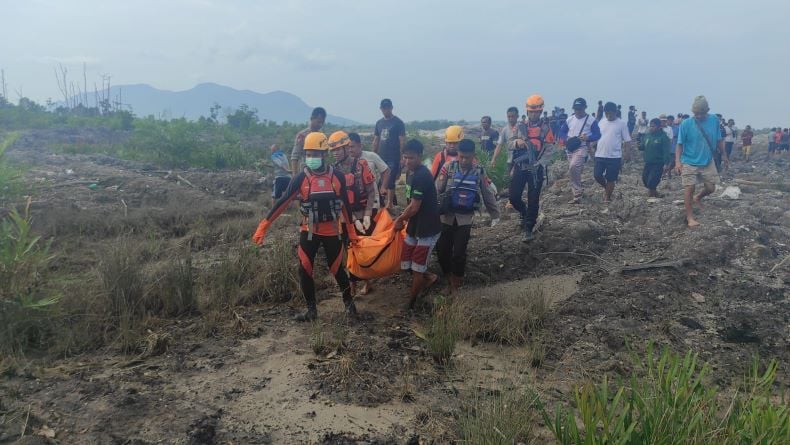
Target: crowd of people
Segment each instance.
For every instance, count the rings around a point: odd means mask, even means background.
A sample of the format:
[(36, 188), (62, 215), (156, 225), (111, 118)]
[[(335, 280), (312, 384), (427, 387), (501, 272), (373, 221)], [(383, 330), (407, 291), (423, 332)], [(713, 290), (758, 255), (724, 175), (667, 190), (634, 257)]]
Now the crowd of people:
[[(434, 249), (447, 286), (445, 294), (454, 294), (463, 283), (472, 224), (481, 207), (485, 207), (495, 228), (500, 216), (496, 187), (486, 173), (486, 167), (495, 168), (500, 155), (505, 155), (510, 182), (508, 189), (509, 206), (520, 215), (519, 227), (525, 243), (533, 240), (548, 163), (559, 150), (568, 158), (570, 204), (581, 205), (587, 199), (582, 180), (583, 168), (592, 156), (594, 181), (601, 187), (603, 204), (611, 202), (623, 163), (632, 160), (634, 146), (643, 154), (642, 181), (650, 198), (661, 198), (658, 187), (662, 179), (678, 175), (684, 191), (685, 218), (689, 228), (700, 226), (693, 209), (716, 188), (722, 171), (728, 167), (737, 136), (741, 136), (743, 158), (749, 160), (754, 133), (748, 125), (740, 132), (733, 120), (711, 113), (706, 97), (696, 96), (691, 107), (692, 114), (662, 115), (649, 119), (646, 112), (630, 106), (624, 121), (620, 104), (598, 101), (596, 112), (588, 115), (585, 98), (574, 99), (569, 116), (562, 107), (546, 112), (544, 99), (536, 93), (526, 99), (524, 116), (516, 106), (506, 109), (506, 123), (499, 131), (492, 126), (492, 117), (482, 116), (479, 149), (489, 154), (490, 165), (484, 165), (476, 158), (478, 143), (466, 137), (463, 126), (451, 125), (445, 131), (444, 146), (434, 157), (429, 168), (423, 161), (425, 146), (417, 139), (407, 140), (405, 123), (393, 113), (393, 102), (384, 98), (380, 103), (381, 118), (375, 126), (371, 151), (363, 150), (360, 134), (337, 131), (328, 136), (321, 132), (327, 113), (322, 107), (313, 109), (308, 127), (297, 134), (290, 159), (275, 145), (270, 156), (274, 167), (273, 207), (259, 225), (252, 240), (261, 246), (272, 222), (296, 199), (302, 216), (298, 250), (300, 283), (308, 310), (295, 318), (302, 322), (318, 318), (313, 277), (316, 253), (323, 246), (329, 268), (341, 289), (347, 315), (355, 316), (354, 296), (371, 291), (368, 283), (345, 271), (343, 250), (359, 238), (372, 235), (379, 212), (394, 212), (394, 231), (404, 230), (400, 268), (412, 274), (407, 308), (414, 308), (420, 295), (440, 279), (427, 269)], [(773, 130), (770, 153), (787, 151), (790, 138), (787, 128)], [(405, 205), (400, 213), (395, 189), (403, 170), (405, 174)]]

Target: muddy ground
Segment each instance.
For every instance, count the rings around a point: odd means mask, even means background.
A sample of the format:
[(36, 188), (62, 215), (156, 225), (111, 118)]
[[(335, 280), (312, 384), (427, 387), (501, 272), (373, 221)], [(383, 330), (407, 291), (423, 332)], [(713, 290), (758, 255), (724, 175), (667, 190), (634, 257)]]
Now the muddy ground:
[[(429, 355), (421, 335), (431, 315), (426, 311), (411, 315), (402, 312), (408, 283), (404, 276), (378, 280), (372, 293), (358, 299), (360, 320), (349, 323), (341, 317), (342, 307), (335, 290), (326, 279), (319, 296), (322, 325), (306, 326), (290, 321), (303, 304), (298, 300), (242, 306), (233, 314), (236, 329), (205, 329), (206, 314), (158, 320), (151, 335), (167, 339), (158, 354), (122, 354), (111, 345), (65, 358), (22, 358), (5, 370), (0, 385), (0, 443), (127, 444), (303, 444), (357, 444), (448, 443), (458, 438), (456, 422), (464, 402), (476, 389), (528, 381), (550, 406), (568, 398), (574, 385), (609, 374), (622, 376), (633, 368), (632, 351), (641, 352), (649, 340), (681, 352), (691, 349), (712, 365), (714, 382), (724, 389), (738, 383), (755, 357), (780, 361), (777, 390), (787, 387), (790, 358), (790, 262), (779, 265), (790, 253), (790, 198), (780, 185), (790, 170), (790, 157), (767, 159), (764, 146), (757, 144), (751, 163), (736, 158), (723, 186), (740, 186), (739, 199), (721, 198), (721, 188), (709, 199), (700, 215), (701, 227), (690, 231), (683, 223), (679, 177), (661, 184), (662, 200), (648, 200), (640, 183), (641, 163), (626, 164), (612, 204), (603, 205), (588, 163), (584, 173), (588, 199), (581, 205), (570, 205), (564, 160), (554, 164), (542, 200), (542, 224), (536, 241), (526, 246), (519, 241), (515, 215), (507, 212), (497, 228), (487, 228), (487, 215), (480, 218), (469, 247), (468, 276), (463, 298), (483, 295), (493, 304), (503, 295), (520, 292), (526, 285), (543, 287), (551, 305), (538, 339), (526, 345), (503, 345), (472, 337), (459, 343), (450, 366), (438, 366)], [(195, 269), (208, 268), (230, 252), (249, 247), (248, 238), (271, 203), (269, 183), (254, 172), (169, 171), (104, 156), (52, 154), (46, 145), (75, 135), (26, 133), (7, 154), (27, 166), (26, 181), (37, 188), (31, 206), (36, 231), (53, 240), (56, 272), (93, 280), (100, 252), (121, 238), (157, 244), (163, 251), (190, 251)], [(295, 217), (284, 217), (268, 236), (296, 242)], [(340, 345), (316, 355), (310, 341), (320, 332)], [(535, 443), (552, 443), (538, 425)], [(102, 138), (108, 135), (90, 134), (79, 138)], [(746, 185), (736, 179), (763, 183)]]

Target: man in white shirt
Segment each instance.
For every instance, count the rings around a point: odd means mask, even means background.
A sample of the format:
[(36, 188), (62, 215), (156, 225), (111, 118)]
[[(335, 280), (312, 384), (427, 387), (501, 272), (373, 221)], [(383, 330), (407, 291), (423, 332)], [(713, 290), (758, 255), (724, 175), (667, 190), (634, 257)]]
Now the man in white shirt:
[(376, 178), (377, 188), (378, 193), (375, 194), (374, 208), (377, 209), (381, 208), (382, 197), (379, 195), (382, 191), (381, 184), (387, 184), (390, 172), (388, 164), (376, 153), (371, 151), (362, 151), (361, 136), (357, 133), (353, 132), (348, 134), (350, 142), (348, 146), (349, 155), (354, 158), (360, 158), (365, 160)]
[(725, 133), (724, 144), (725, 142), (725, 150), (729, 159), (731, 159), (731, 155), (736, 138), (737, 137), (735, 123), (733, 119), (729, 119), (727, 123), (724, 127)]
[(648, 120), (645, 111), (641, 111), (641, 115), (637, 121), (637, 142), (641, 142), (641, 138), (647, 133), (648, 129)]
[(659, 118), (661, 122), (661, 127), (664, 132), (671, 141), (674, 137), (674, 132), (668, 120), (668, 118), (666, 114), (660, 114)]
[[(591, 143), (599, 140), (601, 136), (597, 120), (586, 113), (587, 104), (585, 98), (576, 98), (572, 107), (574, 112), (562, 125), (560, 129), (560, 137), (566, 147), (569, 163), (568, 170), (573, 197), (569, 204), (580, 204), (583, 195), (582, 176), (583, 166), (587, 159)], [(579, 139), (574, 142), (574, 138)]]
[(599, 121), (601, 136), (595, 154), (594, 178), (604, 189), (604, 204), (611, 201), (616, 181), (618, 180), (620, 169), (622, 165), (623, 144), (631, 142), (626, 122), (616, 117), (617, 105), (608, 101), (604, 106), (605, 119)]

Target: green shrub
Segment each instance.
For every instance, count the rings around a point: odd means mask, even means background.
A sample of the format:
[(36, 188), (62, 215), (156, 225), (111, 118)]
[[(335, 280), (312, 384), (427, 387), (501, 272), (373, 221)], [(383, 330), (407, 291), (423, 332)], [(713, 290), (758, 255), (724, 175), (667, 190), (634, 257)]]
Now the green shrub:
[[(775, 379), (777, 365), (773, 361), (762, 374), (755, 364), (744, 392), (733, 396), (729, 406), (717, 396), (717, 390), (705, 382), (709, 369), (708, 364), (699, 364), (697, 355), (690, 352), (681, 357), (666, 349), (656, 358), (651, 344), (647, 352), (647, 359), (641, 370), (646, 375), (638, 376), (639, 369), (635, 370), (630, 380), (630, 385), (620, 382), (612, 387), (605, 376), (601, 384), (589, 384), (575, 390), (574, 394), (576, 409), (558, 408), (553, 418), (543, 409), (542, 414), (546, 423), (560, 444), (582, 444), (586, 445), (607, 444), (777, 444), (790, 443), (790, 420), (785, 400), (778, 404), (770, 401), (770, 389)], [(577, 423), (577, 418), (581, 420), (581, 427)]]
[(509, 187), (511, 179), (507, 167), (507, 153), (500, 153), (497, 159), (496, 165), (492, 168), (490, 165), (491, 156), (486, 152), (478, 149), (476, 155), (479, 163), (485, 167), (487, 175), (496, 186), (500, 193)]
[(5, 156), (5, 151), (19, 139), (19, 133), (15, 132), (11, 132), (4, 135), (0, 134), (0, 208), (8, 203), (12, 202), (20, 196), (24, 190), (24, 186), (19, 179), (23, 174), (20, 169), (9, 164)]
[(22, 216), (13, 209), (0, 223), (0, 290), (0, 355), (19, 353), (29, 346), (36, 347), (43, 346), (50, 327), (47, 320), (60, 298), (45, 286), (45, 277), (49, 264), (53, 257), (49, 252), (49, 243), (45, 243), (31, 232), (30, 217), (27, 209)]

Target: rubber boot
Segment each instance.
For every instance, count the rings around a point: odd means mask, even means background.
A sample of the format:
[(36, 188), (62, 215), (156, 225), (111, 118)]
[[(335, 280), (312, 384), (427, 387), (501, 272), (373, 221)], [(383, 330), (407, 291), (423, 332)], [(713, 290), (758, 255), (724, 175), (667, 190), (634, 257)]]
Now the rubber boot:
[(301, 314), (297, 314), (294, 318), (295, 321), (302, 322), (313, 321), (318, 318), (317, 309), (315, 298), (309, 299), (306, 298), (307, 307), (307, 311)]
[(525, 230), (522, 241), (525, 243), (529, 243), (535, 239), (535, 237), (533, 233), (533, 227), (526, 227)]

